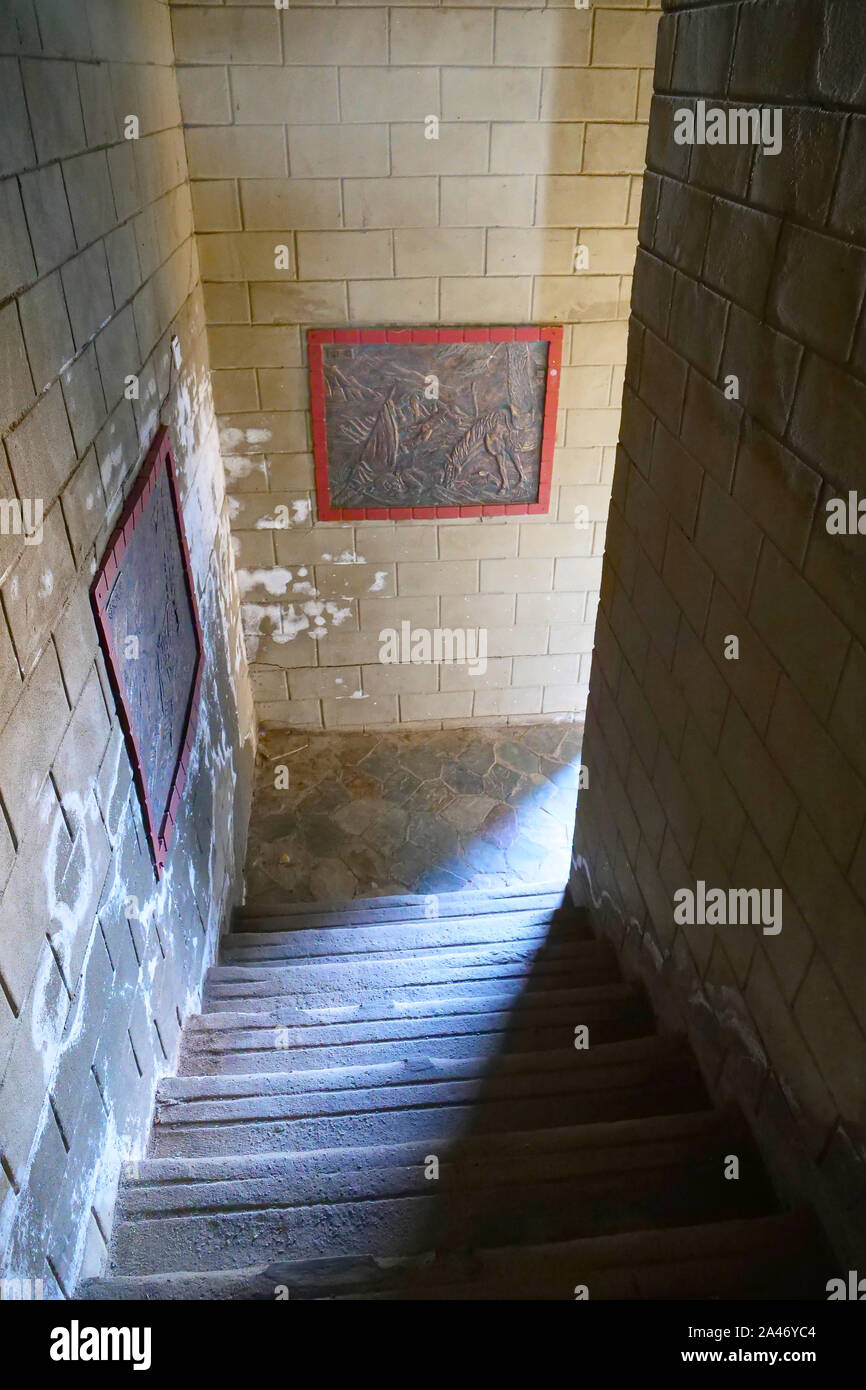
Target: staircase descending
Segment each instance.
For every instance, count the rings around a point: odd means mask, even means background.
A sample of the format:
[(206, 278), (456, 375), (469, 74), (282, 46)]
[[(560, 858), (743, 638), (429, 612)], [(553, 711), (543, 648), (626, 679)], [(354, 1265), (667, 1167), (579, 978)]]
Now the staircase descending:
[[(542, 887), (505, 897), (480, 893), (442, 894), (435, 919), (421, 897), (367, 899), (328, 910), (316, 905), (241, 911), (207, 980), (205, 1011), (186, 1028), (179, 1074), (160, 1085), (149, 1158), (130, 1168), (121, 1188), (109, 1277), (84, 1284), (81, 1296), (96, 1299), (412, 1298), (417, 1299), (573, 1298), (582, 1284), (591, 1298), (822, 1298), (827, 1275), (822, 1247), (806, 1214), (780, 1211), (747, 1130), (736, 1112), (711, 1108), (693, 1056), (682, 1038), (657, 1034), (642, 991), (623, 981), (611, 947), (593, 939), (582, 916)], [(740, 1158), (740, 1179), (725, 1179), (725, 1157)], [(589, 1027), (589, 1049), (574, 1047), (577, 1026)]]

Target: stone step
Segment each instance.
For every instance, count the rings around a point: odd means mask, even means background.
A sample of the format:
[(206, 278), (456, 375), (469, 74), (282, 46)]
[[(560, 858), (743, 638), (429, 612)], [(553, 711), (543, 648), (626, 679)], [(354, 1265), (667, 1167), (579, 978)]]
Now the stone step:
[[(573, 992), (577, 997), (571, 1004), (548, 1007), (544, 1004), (491, 1010), (477, 1000), (466, 1001), (476, 1007), (434, 1016), (394, 1018), (358, 1022), (314, 1023), (306, 1018), (277, 1030), (272, 1024), (215, 1030), (195, 1030), (185, 1035), (179, 1066), (180, 1075), (263, 1073), (398, 1061), (414, 1055), (445, 1057), (495, 1057), (520, 1051), (538, 1052), (572, 1046), (576, 1020), (588, 1027), (590, 1044), (608, 1043), (651, 1033), (652, 1018), (643, 993), (619, 984)], [(254, 1025), (264, 1016), (252, 1015)], [(223, 1020), (225, 1014), (207, 1016)]]
[(502, 891), (470, 890), (432, 895), (409, 894), (357, 899), (332, 903), (249, 904), (235, 910), (232, 924), (233, 932), (260, 931), (286, 931), (318, 927), (422, 923), (429, 920), (432, 911), (440, 918), (465, 915), (506, 914), (533, 909), (553, 914), (561, 908), (568, 914), (576, 912), (561, 883), (539, 883)]
[(299, 1005), (280, 1004), (270, 1011), (246, 1012), (242, 1010), (207, 1013), (195, 1016), (185, 1025), (189, 1034), (216, 1033), (235, 1028), (270, 1028), (277, 1020), (282, 1026), (299, 1028), (340, 1023), (377, 1022), (444, 1018), (448, 1016), (495, 1011), (510, 1012), (517, 1021), (557, 1007), (579, 1007), (594, 998), (613, 998), (617, 990), (623, 999), (631, 988), (620, 980), (539, 991), (527, 990), (524, 981), (518, 978), (480, 986), (457, 982), (438, 995), (408, 989), (391, 991), (385, 998), (341, 1000), (323, 1004), (316, 998)]
[[(284, 931), (231, 933), (222, 938), (220, 955), (223, 964), (261, 964), (319, 957), (338, 959), (345, 957), (383, 958), (428, 953), (431, 949), (490, 944), (504, 946), (517, 941), (533, 942), (539, 946), (551, 939), (550, 913), (545, 910), (478, 916), (461, 916), (417, 923), (394, 922), (385, 930), (380, 926), (330, 927)], [(576, 916), (566, 930), (557, 929), (552, 941), (591, 939), (585, 918)]]
[(510, 1072), (465, 1080), (452, 1079), (416, 1084), (391, 1084), (365, 1089), (256, 1096), (240, 1099), (165, 1102), (157, 1107), (151, 1150), (155, 1156), (244, 1153), (393, 1143), (428, 1137), (446, 1139), (471, 1130), (524, 1129), (664, 1114), (706, 1107), (706, 1097), (694, 1059), (677, 1038), (652, 1038), (598, 1046), (585, 1053), (574, 1053), (567, 1067)]
[[(504, 1251), (502, 1261), (488, 1262), (481, 1251), (482, 1268), (489, 1270), (488, 1280), (464, 1280), (444, 1268), (428, 1282), (428, 1270), (423, 1270), (417, 1286), (400, 1289), (400, 1272), (392, 1267), (389, 1271), (391, 1287), (343, 1296), (378, 1299), (501, 1300), (528, 1298), (545, 1300), (560, 1298), (565, 1283), (571, 1301), (578, 1287), (594, 1300), (812, 1300), (825, 1298), (827, 1262), (809, 1216), (801, 1212), (595, 1237), (573, 1242), (564, 1260), (559, 1246), (544, 1247), (540, 1267), (520, 1257), (524, 1253), (519, 1246)], [(568, 1282), (576, 1267), (579, 1273), (573, 1283)]]
[[(155, 1124), (200, 1122), (197, 1107), (210, 1101), (247, 1100), (252, 1104), (266, 1104), (268, 1097), (321, 1096), (323, 1105), (332, 1108), (329, 1094), (342, 1095), (348, 1105), (357, 1092), (386, 1093), (390, 1099), (382, 1104), (399, 1105), (406, 1090), (428, 1085), (432, 1087), (452, 1082), (489, 1080), (492, 1088), (509, 1089), (509, 1080), (526, 1072), (554, 1075), (567, 1084), (596, 1086), (630, 1068), (653, 1073), (659, 1067), (691, 1060), (691, 1054), (680, 1035), (651, 1035), (610, 1044), (600, 1044), (585, 1050), (569, 1048), (501, 1055), (494, 1058), (435, 1058), (425, 1052), (396, 1062), (277, 1073), (221, 1076), (196, 1075), (164, 1078), (158, 1086)], [(522, 1083), (514, 1082), (519, 1094), (524, 1089)]]
[(269, 1260), (348, 1254), (390, 1257), (424, 1252), (433, 1243), (438, 1251), (541, 1241), (766, 1213), (775, 1206), (757, 1157), (740, 1134), (741, 1177), (737, 1183), (724, 1179), (724, 1163), (732, 1138), (718, 1133), (693, 1135), (690, 1142), (619, 1149), (524, 1150), (520, 1155), (495, 1153), (471, 1160), (457, 1145), (453, 1156), (440, 1163), (438, 1180), (428, 1179), (424, 1155), (411, 1165), (389, 1163), (390, 1153), (363, 1167), (331, 1173), (312, 1170), (244, 1180), (138, 1187), (128, 1191), (113, 1253), (118, 1266), (131, 1273), (229, 1267), (247, 1262), (251, 1249)]
[[(158, 1115), (169, 1117), (174, 1103), (342, 1092), (390, 1087), (397, 1099), (401, 1086), (511, 1076), (526, 1072), (552, 1072), (568, 1074), (588, 1065), (588, 1056), (573, 1048), (499, 1054), (493, 1057), (439, 1057), (428, 1045), (412, 1055), (397, 1060), (285, 1072), (220, 1076), (196, 1075), (165, 1077), (157, 1086)], [(629, 1040), (629, 1049), (619, 1049), (615, 1056), (621, 1061), (642, 1055), (649, 1039)]]
[[(381, 1299), (569, 1298), (585, 1282), (592, 1298), (819, 1296), (824, 1294), (814, 1233), (802, 1216), (772, 1216), (776, 1203), (750, 1135), (737, 1113), (711, 1110), (695, 1058), (680, 1036), (656, 1034), (644, 993), (623, 981), (611, 945), (595, 941), (558, 887), (513, 894), (469, 893), (243, 909), (206, 983), (205, 1012), (185, 1028), (179, 1075), (160, 1082), (149, 1158), (125, 1171), (111, 1252), (116, 1276), (89, 1286), (84, 1297), (271, 1299), (277, 1296)], [(740, 1179), (724, 1178), (727, 1155), (740, 1157)], [(574, 1048), (574, 1029), (589, 1027), (590, 1048)], [(439, 1161), (438, 1177), (428, 1176), (431, 1155)]]
[(567, 978), (573, 983), (592, 983), (619, 978), (615, 956), (609, 944), (591, 941), (548, 947), (518, 942), (504, 947), (465, 948), (377, 960), (305, 961), (282, 967), (213, 966), (207, 975), (205, 998), (207, 1010), (239, 1006), (231, 1001), (248, 1000), (242, 1007), (262, 1007), (254, 1002), (301, 996), (385, 998), (393, 989), (419, 989), (428, 994), (459, 983), (461, 988), (490, 985), (493, 981), (521, 979), (534, 990)]
[(240, 1026), (252, 1025), (256, 1019), (281, 1025), (295, 1021), (299, 1014), (314, 1012), (337, 1021), (341, 1019), (388, 1017), (434, 1017), (473, 1006), (478, 1010), (507, 1007), (516, 1014), (525, 1008), (554, 1007), (593, 988), (617, 983), (617, 976), (603, 958), (596, 967), (582, 969), (580, 976), (545, 976), (528, 980), (524, 974), (478, 980), (443, 981), (430, 985), (409, 985), (397, 986), (347, 999), (337, 988), (307, 995), (219, 998), (206, 1001), (206, 1011), (193, 1022), (197, 1031), (234, 1026), (233, 1020), (240, 1020)]
[[(734, 1107), (728, 1107), (617, 1121), (512, 1132), (470, 1133), (441, 1144), (438, 1153), (440, 1160), (459, 1157), (474, 1163), (520, 1161), (527, 1152), (551, 1154), (571, 1153), (578, 1156), (611, 1154), (617, 1167), (628, 1167), (634, 1153), (676, 1154), (689, 1151), (691, 1145), (712, 1144), (725, 1135), (739, 1145), (752, 1142), (741, 1115)], [(283, 1151), (251, 1155), (180, 1158), (150, 1158), (123, 1165), (124, 1192), (214, 1184), (275, 1178), (288, 1180), (297, 1175), (366, 1171), (373, 1166), (410, 1166), (424, 1163), (428, 1150), (424, 1140), (369, 1148), (345, 1147), (299, 1153)]]
[(207, 983), (262, 981), (274, 987), (282, 982), (292, 988), (297, 980), (325, 978), (331, 970), (339, 981), (350, 979), (355, 972), (363, 988), (383, 978), (399, 980), (405, 970), (410, 981), (416, 979), (423, 970), (425, 974), (447, 968), (465, 978), (472, 978), (472, 972), (480, 967), (523, 965), (549, 970), (611, 954), (606, 943), (576, 939), (549, 940), (544, 932), (528, 938), (488, 943), (458, 944), (440, 944), (428, 949), (400, 951), (364, 952), (333, 956), (305, 956), (283, 960), (223, 962), (210, 968)]
[(368, 1255), (253, 1265), (230, 1270), (139, 1276), (116, 1276), (86, 1283), (80, 1296), (93, 1300), (193, 1299), (247, 1301), (302, 1300), (328, 1298), (440, 1299), (457, 1300), (505, 1299), (574, 1300), (577, 1285), (587, 1285), (590, 1299), (826, 1299), (827, 1259), (808, 1212), (797, 1212), (553, 1242), (547, 1244), (446, 1252), (384, 1260)]

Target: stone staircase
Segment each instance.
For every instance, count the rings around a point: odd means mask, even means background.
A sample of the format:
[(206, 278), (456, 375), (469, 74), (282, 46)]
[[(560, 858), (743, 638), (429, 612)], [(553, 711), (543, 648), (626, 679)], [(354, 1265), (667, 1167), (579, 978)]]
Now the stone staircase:
[[(207, 980), (205, 1010), (185, 1030), (179, 1075), (160, 1084), (149, 1158), (129, 1168), (121, 1188), (108, 1277), (83, 1285), (80, 1296), (93, 1299), (258, 1299), (290, 1298), (485, 1299), (574, 1298), (579, 1285), (593, 1298), (824, 1298), (827, 1259), (807, 1214), (780, 1211), (745, 1125), (735, 1111), (712, 1109), (693, 1056), (682, 1038), (657, 1034), (643, 993), (622, 979), (612, 948), (593, 939), (581, 914), (563, 905), (561, 892), (541, 887), (505, 897), (475, 893), (441, 895), (435, 919), (424, 897), (368, 899), (325, 910), (316, 905), (241, 911)], [(740, 1157), (740, 1180), (723, 1176), (729, 1153)], [(578, 1025), (589, 1027), (589, 1049), (573, 1046)]]

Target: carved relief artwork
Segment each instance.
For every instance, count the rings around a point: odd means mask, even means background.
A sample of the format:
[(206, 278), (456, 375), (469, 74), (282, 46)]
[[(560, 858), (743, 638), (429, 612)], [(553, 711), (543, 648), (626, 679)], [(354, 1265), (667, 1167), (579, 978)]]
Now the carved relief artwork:
[(168, 431), (161, 427), (153, 442), (92, 584), (91, 597), (100, 638), (120, 714), (157, 875), (162, 871), (185, 781), (195, 724), (201, 681), (203, 645)]
[(468, 330), (312, 330), (309, 335), (313, 421), (319, 518), (324, 520), (378, 517), (458, 516), (547, 510), (561, 352), (561, 328), (504, 328)]

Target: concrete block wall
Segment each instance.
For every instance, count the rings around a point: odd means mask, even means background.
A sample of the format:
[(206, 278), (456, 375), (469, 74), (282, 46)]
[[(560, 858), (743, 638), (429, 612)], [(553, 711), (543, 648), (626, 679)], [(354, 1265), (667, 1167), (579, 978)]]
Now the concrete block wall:
[[(828, 503), (866, 489), (866, 200), (864, 196), (866, 7), (848, 0), (750, 0), (746, 3), (669, 2), (661, 20), (621, 434), (609, 520), (583, 758), (590, 784), (579, 796), (573, 887), (646, 981), (671, 1024), (688, 1026), (716, 1094), (733, 1096), (746, 1108), (784, 1192), (814, 1202), (839, 1250), (862, 1263), (866, 1212), (866, 748), (862, 732), (866, 675), (866, 521), (845, 535), (828, 531)], [(673, 895), (702, 881), (709, 887), (782, 889), (782, 929), (678, 924)], [(776, 155), (750, 144), (678, 144), (673, 135), (682, 111), (703, 98), (711, 107), (780, 109), (783, 145)]]
[[(248, 647), (259, 718), (301, 727), (416, 727), (574, 717), (584, 709), (621, 397), (628, 312), (658, 13), (647, 0), (502, 4), (290, 4), (188, 4), (177, 1), (172, 20), (223, 453), (226, 462)], [(531, 322), (566, 325), (560, 428), (549, 517), (342, 524), (316, 522), (304, 330), (312, 326), (454, 325)], [(488, 673), (473, 679), (454, 667), (381, 665), (379, 633), (406, 621), (417, 627), (487, 628)], [(573, 273), (576, 245), (589, 251), (589, 270)], [(424, 138), (429, 115), (439, 119), (439, 139)], [(275, 247), (288, 250), (288, 269), (275, 270)], [(588, 526), (573, 526), (578, 506), (587, 507)]]
[[(0, 1276), (42, 1278), (45, 1296), (69, 1296), (80, 1273), (97, 1273), (104, 1257), (120, 1163), (144, 1153), (156, 1080), (172, 1068), (181, 1022), (193, 1007), (226, 908), (238, 894), (251, 760), (251, 698), (244, 666), (216, 425), (208, 381), (205, 327), (167, 4), (152, 0), (7, 0), (0, 14), (0, 64), (4, 102), (0, 155), (3, 248), (0, 257), (0, 651)], [(164, 877), (157, 886), (87, 594), (92, 574), (160, 418), (172, 431), (208, 655), (203, 702), (180, 823)], [(24, 535), (15, 521), (15, 503), (33, 521), (36, 503), (44, 507), (43, 534)], [(168, 342), (178, 335), (183, 366), (172, 368)], [(139, 139), (123, 138), (129, 115), (139, 118)], [(130, 398), (128, 376), (139, 379), (138, 398)]]

